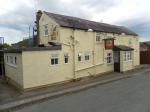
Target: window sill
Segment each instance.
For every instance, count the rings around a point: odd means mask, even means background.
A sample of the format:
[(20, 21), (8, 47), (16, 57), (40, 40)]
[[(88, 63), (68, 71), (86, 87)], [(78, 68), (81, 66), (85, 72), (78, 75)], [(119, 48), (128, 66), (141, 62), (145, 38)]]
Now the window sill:
[(53, 67), (56, 67), (60, 65), (61, 64), (56, 64), (52, 65), (49, 66)]
[(129, 61), (125, 61), (123, 62), (128, 62), (126, 63), (131, 62), (134, 60), (127, 60)]
[(6, 64), (12, 67), (17, 68), (17, 66), (13, 64), (8, 63)]
[(107, 65), (113, 65), (115, 63), (111, 62), (113, 63), (107, 63)]
[(96, 41), (96, 44), (102, 44), (102, 41)]

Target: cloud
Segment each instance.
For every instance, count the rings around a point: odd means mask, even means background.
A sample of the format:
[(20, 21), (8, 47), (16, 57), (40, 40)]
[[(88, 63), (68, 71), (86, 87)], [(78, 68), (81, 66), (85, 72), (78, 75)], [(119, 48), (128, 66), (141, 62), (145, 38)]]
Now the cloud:
[(149, 40), (150, 40), (150, 21), (149, 17), (139, 17), (137, 18), (128, 20), (124, 21), (123, 21), (120, 23), (119, 24), (123, 25), (131, 29), (135, 32), (138, 33), (141, 38), (142, 41)]
[[(13, 29), (7, 28), (0, 28), (0, 31), (1, 37), (4, 37), (4, 42), (9, 43), (13, 43), (19, 41), (20, 41), (24, 38), (22, 37), (26, 37), (26, 34), (21, 31)], [(9, 33), (8, 34), (8, 32), (9, 32)]]
[[(107, 23), (120, 25), (124, 25), (128, 27), (132, 30), (139, 34), (140, 34), (141, 37), (146, 38), (150, 37), (149, 31), (150, 27), (149, 28), (150, 18), (149, 14), (150, 10), (150, 6), (149, 8), (150, 1), (144, 0), (143, 1), (139, 0), (133, 0), (135, 1), (127, 0), (43, 0), (12, 0), (1, 0), (0, 3), (0, 36), (6, 36), (6, 42), (11, 43), (17, 42), (17, 41), (21, 40), (24, 36), (28, 36), (29, 31), (29, 25), (33, 25), (34, 24), (35, 16), (35, 12), (39, 9), (55, 13), (63, 14), (78, 17), (96, 21), (102, 21)], [(144, 18), (139, 18), (142, 17)]]

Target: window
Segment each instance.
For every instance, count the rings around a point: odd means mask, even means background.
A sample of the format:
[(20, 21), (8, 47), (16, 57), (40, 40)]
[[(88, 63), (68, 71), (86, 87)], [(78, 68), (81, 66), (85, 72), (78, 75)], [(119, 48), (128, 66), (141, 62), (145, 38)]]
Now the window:
[(52, 55), (51, 60), (51, 65), (56, 65), (60, 62), (58, 62), (59, 60), (58, 55)]
[(78, 61), (81, 62), (82, 60), (82, 54), (80, 52), (78, 55)]
[(107, 53), (107, 63), (109, 64), (113, 63), (113, 57), (112, 53)]
[(16, 67), (17, 63), (17, 57), (15, 56), (6, 56), (6, 61), (9, 66), (11, 66)]
[(124, 54), (124, 61), (128, 61), (132, 60), (132, 52), (130, 51), (125, 51)]
[(13, 58), (14, 57), (10, 56), (10, 64), (13, 64)]
[(69, 60), (69, 57), (67, 53), (64, 55), (64, 63), (67, 64)]
[(132, 41), (130, 37), (128, 43), (130, 46), (132, 43)]
[(47, 36), (48, 36), (48, 24), (46, 25), (44, 25), (44, 35)]
[(101, 40), (100, 36), (100, 32), (96, 32), (96, 42), (100, 42)]
[(17, 57), (15, 55), (14, 59), (14, 63), (16, 66), (17, 62)]
[(86, 61), (90, 59), (90, 57), (89, 53), (85, 53), (85, 59)]
[(8, 64), (9, 60), (8, 55), (6, 58), (6, 61)]

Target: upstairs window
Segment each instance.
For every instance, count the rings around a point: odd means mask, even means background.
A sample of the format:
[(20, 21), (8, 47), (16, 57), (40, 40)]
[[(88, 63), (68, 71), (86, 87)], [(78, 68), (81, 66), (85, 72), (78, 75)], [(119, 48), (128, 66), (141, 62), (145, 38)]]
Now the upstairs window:
[(128, 43), (130, 45), (132, 45), (132, 40), (133, 39), (129, 38)]
[(52, 55), (51, 60), (51, 65), (58, 65), (59, 61), (58, 55)]
[(67, 64), (69, 60), (69, 57), (67, 52), (65, 55), (64, 53), (64, 63)]
[(111, 53), (107, 53), (107, 63), (109, 64), (113, 63), (113, 54)]
[(44, 26), (44, 36), (48, 36), (48, 24), (47, 24), (45, 25)]
[(96, 32), (96, 42), (100, 42), (101, 41), (100, 32)]

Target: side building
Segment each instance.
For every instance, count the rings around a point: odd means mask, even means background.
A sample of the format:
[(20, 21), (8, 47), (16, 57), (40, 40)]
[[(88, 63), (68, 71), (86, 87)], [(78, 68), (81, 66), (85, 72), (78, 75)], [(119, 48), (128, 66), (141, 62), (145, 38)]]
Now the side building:
[(37, 47), (29, 48), (15, 49), (5, 50), (5, 67), (6, 75), (9, 81), (21, 89), (27, 89), (41, 87), (47, 85), (55, 84), (64, 82), (69, 81), (75, 79), (99, 75), (110, 72), (123, 72), (134, 69), (135, 67), (139, 65), (139, 38), (137, 34), (126, 28), (122, 26), (118, 26), (101, 23), (96, 22), (68, 16), (51, 13), (43, 11), (39, 11), (37, 14), (37, 36), (34, 40), (34, 42)]

